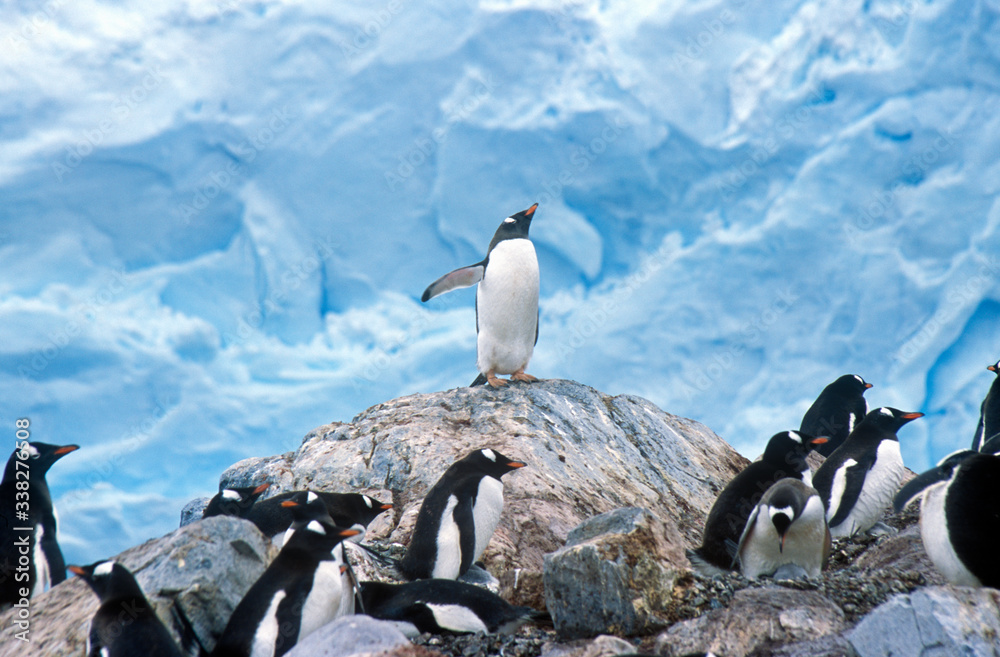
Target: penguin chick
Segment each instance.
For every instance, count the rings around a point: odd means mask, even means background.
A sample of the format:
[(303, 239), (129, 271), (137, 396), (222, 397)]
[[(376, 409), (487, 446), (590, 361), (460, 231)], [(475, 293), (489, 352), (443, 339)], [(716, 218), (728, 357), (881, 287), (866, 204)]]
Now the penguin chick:
[(503, 220), (491, 240), (484, 260), (448, 273), (430, 284), (421, 296), (422, 303), (447, 291), (478, 284), (476, 296), (477, 364), (480, 375), (472, 385), (487, 382), (494, 387), (506, 385), (506, 381), (497, 378), (496, 374), (510, 374), (512, 380), (530, 383), (539, 379), (524, 372), (532, 355), (538, 336), (539, 271), (536, 253), (528, 234), (531, 221), (538, 203)]
[(477, 632), (511, 634), (526, 622), (545, 617), (529, 607), (513, 606), (489, 590), (463, 582), (447, 579), (427, 579), (401, 584), (392, 584), (377, 582), (362, 582), (361, 593), (367, 614), (379, 619), (408, 622), (413, 625), (418, 633), (472, 633)]
[(819, 435), (828, 437), (829, 441), (818, 447), (816, 451), (825, 457), (841, 445), (857, 424), (864, 418), (868, 411), (864, 393), (873, 386), (857, 375), (848, 374), (840, 377), (826, 386), (804, 415), (800, 426), (799, 431), (808, 435)]
[(481, 449), (473, 452), (451, 465), (428, 492), (420, 507), (409, 546), (400, 564), (400, 569), (409, 579), (434, 578), (454, 579), (468, 571), (470, 567), (483, 553), (498, 523), (503, 505), (503, 487), (501, 476), (511, 471), (526, 466), (524, 462), (514, 461), (491, 449)]
[(812, 474), (806, 460), (809, 453), (817, 446), (827, 442), (827, 437), (815, 437), (793, 431), (785, 431), (773, 435), (769, 440), (761, 459), (750, 464), (727, 484), (714, 503), (706, 521), (702, 545), (696, 549), (687, 551), (687, 555), (695, 569), (704, 575), (712, 576), (731, 571), (736, 548), (749, 517), (766, 491), (775, 483), (787, 477), (793, 477), (811, 486)]
[(891, 407), (882, 407), (869, 412), (839, 448), (832, 453), (817, 471), (813, 479), (813, 485), (823, 499), (831, 533), (834, 538), (847, 537), (871, 529), (890, 506), (905, 471), (900, 451), (897, 432), (903, 425), (924, 415), (918, 412), (905, 412)]
[(254, 504), (269, 487), (271, 483), (265, 483), (258, 486), (227, 488), (223, 489), (212, 498), (204, 509), (202, 517), (206, 518), (221, 515), (234, 516), (240, 518), (245, 518)]
[[(29, 588), (29, 597), (35, 596), (66, 579), (66, 567), (57, 538), (58, 519), (46, 478), (47, 473), (54, 463), (66, 455), (78, 449), (77, 445), (56, 445), (39, 442), (20, 441), (8, 460), (0, 486), (0, 498), (3, 502), (0, 516), (0, 610), (19, 601), (21, 588)], [(24, 533), (14, 531), (14, 527), (31, 527), (32, 531), (27, 533), (27, 570), (20, 570), (18, 574), (27, 574), (25, 579), (15, 578), (13, 570), (14, 564), (21, 564), (23, 546), (18, 541), (24, 539)]]
[(817, 577), (825, 566), (830, 554), (831, 539), (825, 516), (825, 509), (817, 492), (797, 478), (784, 478), (770, 487), (748, 519), (737, 549), (737, 557), (741, 571), (748, 578), (755, 579), (763, 575), (773, 575), (781, 566), (792, 565), (801, 568), (807, 577)]
[(935, 566), (951, 584), (962, 586), (986, 586), (1000, 589), (1000, 562), (996, 558), (996, 548), (1000, 543), (1000, 456), (961, 450), (945, 457), (933, 468), (913, 479), (901, 489), (894, 499), (894, 507), (901, 511), (910, 501), (921, 500), (921, 535), (925, 550)]
[(105, 561), (86, 566), (69, 566), (68, 570), (83, 579), (100, 599), (100, 605), (91, 622), (86, 653), (87, 657), (181, 657), (182, 653), (146, 598), (131, 572), (125, 566), (113, 561)]

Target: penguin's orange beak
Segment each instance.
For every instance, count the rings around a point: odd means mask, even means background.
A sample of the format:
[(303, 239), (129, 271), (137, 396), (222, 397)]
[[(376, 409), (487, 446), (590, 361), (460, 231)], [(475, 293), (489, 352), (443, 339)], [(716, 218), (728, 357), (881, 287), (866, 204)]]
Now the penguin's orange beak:
[(524, 211), (524, 213), (527, 217), (531, 217), (539, 205), (536, 203), (531, 206), (531, 207)]
[(526, 463), (522, 462), (512, 461), (507, 464), (509, 467), (514, 468), (518, 468), (525, 467)]
[(259, 494), (264, 492), (265, 491), (270, 487), (270, 482), (262, 484), (261, 485), (254, 489), (253, 493), (255, 494)]
[(284, 501), (279, 505), (285, 508), (291, 508), (299, 506), (300, 505), (296, 502), (291, 500), (286, 500)]
[(379, 508), (383, 510), (393, 509), (393, 504), (389, 503), (383, 503)]
[(988, 365), (986, 369), (993, 372), (997, 372), (997, 368), (998, 369), (996, 365)]
[(80, 576), (86, 576), (86, 571), (82, 568), (75, 565), (71, 565), (66, 568), (74, 574)]
[(829, 438), (824, 436), (814, 437), (810, 442), (811, 445), (821, 445), (829, 442)]
[(864, 387), (865, 389), (869, 389), (873, 387), (873, 384), (865, 382)]
[(909, 413), (904, 413), (901, 417), (905, 419), (914, 419), (919, 418), (924, 416), (924, 413), (920, 412), (911, 412)]
[(76, 445), (65, 445), (67, 446), (62, 446), (55, 450), (53, 454), (61, 456), (77, 450), (80, 447)]
[(360, 534), (360, 530), (352, 529), (347, 529), (340, 531), (339, 536), (346, 538)]

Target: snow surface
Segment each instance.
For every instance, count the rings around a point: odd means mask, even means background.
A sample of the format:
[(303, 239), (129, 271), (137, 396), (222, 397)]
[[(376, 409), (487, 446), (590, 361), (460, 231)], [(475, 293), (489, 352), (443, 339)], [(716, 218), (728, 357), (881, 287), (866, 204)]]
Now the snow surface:
[(751, 457), (775, 431), (794, 428), (817, 393), (841, 373), (857, 373), (875, 384), (868, 401), (928, 413), (901, 432), (903, 459), (917, 471), (972, 440), (980, 402), (992, 379), (1000, 317), (1000, 1), (679, 1), (409, 0), (306, 2), (15, 0), (0, 4), (0, 420), (13, 445), (15, 418), (28, 417), (35, 440), (83, 446), (50, 471), (68, 563), (93, 562), (176, 526), (185, 500), (215, 492), (220, 471), (238, 459), (293, 450), (308, 430), (399, 395), (464, 386), (476, 376), (473, 289), (419, 303), (423, 287), (445, 272), (480, 260), (501, 219), (539, 201), (532, 229), (542, 273), (541, 335), (529, 373), (577, 380), (607, 392), (640, 394), (673, 413), (701, 420)]

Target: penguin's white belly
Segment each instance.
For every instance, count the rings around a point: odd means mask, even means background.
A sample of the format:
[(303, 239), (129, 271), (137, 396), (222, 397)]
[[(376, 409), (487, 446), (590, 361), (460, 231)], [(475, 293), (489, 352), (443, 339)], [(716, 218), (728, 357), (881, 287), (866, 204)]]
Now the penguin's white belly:
[[(346, 613), (342, 609), (344, 587), (343, 576), (340, 572), (341, 560), (323, 561), (315, 571), (312, 587), (303, 604), (298, 642), (321, 627)], [(342, 547), (338, 545), (336, 549)]]
[(34, 577), (32, 589), (32, 597), (36, 596), (47, 590), (51, 585), (51, 574), (48, 562), (42, 546), (42, 544), (45, 533), (43, 525), (39, 523), (35, 527), (34, 546), (32, 555), (33, 559)]
[(441, 520), (436, 541), (436, 557), (431, 576), (435, 578), (454, 579), (458, 577), (461, 564), (461, 552), (459, 527), (454, 519), (454, 510), (458, 503), (458, 498), (453, 495), (449, 498)]
[(425, 603), (426, 607), (430, 610), (438, 626), (444, 629), (456, 632), (464, 632), (471, 633), (480, 632), (487, 633), (488, 629), (484, 622), (471, 610), (461, 605), (446, 605)]
[(277, 617), (277, 608), (286, 595), (285, 591), (278, 591), (270, 603), (261, 620), (255, 633), (251, 647), (250, 657), (273, 657), (275, 650), (275, 644), (277, 640), (279, 631), (279, 625)]
[(526, 367), (532, 355), (537, 331), (539, 284), (539, 274), (536, 253), (529, 239), (511, 239), (500, 242), (491, 252), (484, 276), (477, 289), (477, 318), (478, 328), (477, 351), (477, 366), (480, 372), (493, 371), (497, 374), (511, 374)]
[(960, 559), (952, 546), (947, 529), (947, 520), (944, 510), (949, 483), (941, 482), (930, 487), (924, 492), (921, 510), (921, 536), (927, 554), (936, 567), (950, 583), (960, 586), (973, 586), (978, 587), (982, 585), (978, 578), (972, 574)]
[(473, 517), (475, 525), (475, 548), (472, 562), (477, 561), (485, 550), (492, 536), (499, 521), (503, 506), (503, 483), (491, 476), (484, 476), (480, 482), (475, 504), (473, 508)]
[(829, 527), (833, 537), (845, 537), (869, 530), (891, 505), (893, 497), (897, 491), (905, 471), (898, 440), (883, 440), (878, 446), (876, 461), (867, 474), (860, 494), (854, 506), (845, 520), (835, 527)]
[(753, 540), (742, 549), (740, 556), (741, 571), (745, 576), (752, 579), (765, 575), (773, 575), (782, 565), (793, 564), (804, 569), (809, 577), (818, 577), (823, 568), (826, 527), (823, 504), (816, 496), (810, 498), (801, 516), (790, 525), (785, 536), (784, 550), (781, 549), (781, 538), (765, 509), (757, 515), (756, 524), (753, 530)]

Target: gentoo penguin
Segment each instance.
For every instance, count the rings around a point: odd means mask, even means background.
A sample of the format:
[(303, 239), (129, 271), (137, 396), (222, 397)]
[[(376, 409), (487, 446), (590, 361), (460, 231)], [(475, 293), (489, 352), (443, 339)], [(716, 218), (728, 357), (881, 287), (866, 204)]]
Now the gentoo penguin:
[(357, 530), (338, 527), (319, 521), (311, 521), (291, 535), (288, 541), (258, 580), (252, 585), (234, 611), (213, 652), (213, 657), (278, 657), (289, 651), (301, 639), (338, 617), (342, 595), (341, 581), (346, 566), (336, 559), (334, 548), (345, 538), (355, 535)]
[(803, 417), (799, 431), (808, 435), (819, 435), (828, 437), (829, 441), (818, 447), (816, 451), (825, 457), (839, 447), (854, 428), (867, 414), (868, 409), (864, 394), (873, 385), (864, 381), (860, 376), (848, 374), (840, 377), (825, 387)]
[(270, 483), (265, 483), (259, 486), (228, 488), (223, 489), (210, 500), (203, 512), (203, 518), (224, 515), (246, 518), (249, 511), (259, 498), (269, 487)]
[(975, 451), (980, 451), (984, 443), (994, 436), (1000, 433), (1000, 361), (986, 368), (993, 372), (997, 375), (993, 380), (990, 388), (981, 404), (981, 412), (971, 449)]
[(86, 566), (69, 566), (68, 570), (86, 581), (100, 599), (100, 605), (91, 622), (87, 644), (86, 657), (179, 657), (183, 654), (143, 593), (131, 572), (125, 566), (113, 561), (105, 561)]
[(528, 607), (513, 606), (489, 590), (463, 582), (449, 579), (426, 579), (402, 584), (392, 584), (377, 582), (362, 582), (361, 593), (367, 614), (377, 619), (408, 622), (414, 626), (417, 633), (472, 633), (476, 632), (510, 634), (517, 630), (524, 623), (545, 616)]
[(935, 467), (912, 480), (900, 490), (894, 501), (895, 509), (900, 510), (914, 499), (921, 499), (921, 533), (926, 552), (937, 568), (950, 583), (961, 586), (986, 586), (1000, 589), (1000, 560), (996, 559), (997, 547), (1000, 543), (1000, 456), (963, 449), (946, 457)]
[(503, 504), (503, 487), (501, 476), (515, 469), (525, 467), (525, 463), (512, 460), (491, 449), (481, 449), (473, 452), (451, 465), (427, 494), (420, 507), (408, 549), (400, 563), (400, 569), (409, 579), (434, 578), (454, 579), (465, 573), (482, 554), (498, 523)]
[(532, 355), (538, 336), (539, 271), (535, 250), (528, 236), (530, 224), (538, 203), (505, 219), (498, 228), (489, 245), (485, 259), (475, 264), (452, 271), (430, 284), (420, 297), (423, 302), (450, 290), (478, 284), (476, 296), (477, 364), (480, 375), (472, 385), (488, 382), (493, 387), (506, 386), (506, 381), (497, 378), (496, 374), (510, 374), (512, 380), (531, 383), (538, 380), (524, 371)]
[(785, 478), (771, 486), (751, 514), (738, 544), (737, 555), (741, 572), (751, 580), (764, 575), (774, 575), (780, 569), (787, 572), (788, 566), (808, 577), (818, 577), (830, 555), (831, 538), (825, 516), (825, 509), (817, 491), (796, 478)]
[(871, 529), (890, 506), (905, 471), (896, 432), (907, 423), (924, 415), (919, 412), (905, 412), (889, 407), (881, 407), (868, 413), (839, 448), (832, 453), (817, 471), (813, 479), (813, 485), (824, 501), (831, 533), (836, 538), (850, 536)]
[(812, 474), (806, 460), (809, 452), (826, 441), (826, 437), (815, 437), (793, 431), (786, 431), (775, 434), (770, 438), (761, 459), (750, 464), (731, 481), (718, 496), (707, 518), (701, 547), (687, 551), (687, 556), (696, 570), (705, 575), (714, 576), (731, 570), (739, 539), (747, 523), (748, 518), (766, 491), (776, 482), (787, 477), (793, 477), (811, 486)]
[[(328, 513), (335, 525), (355, 528), (364, 531), (373, 519), (383, 512), (392, 508), (393, 504), (383, 503), (369, 496), (356, 493), (338, 493), (315, 491), (314, 494), (319, 496), (326, 504)], [(291, 524), (293, 516), (290, 507), (282, 506), (284, 502), (305, 491), (292, 491), (278, 494), (257, 503), (249, 511), (246, 518), (252, 522), (268, 537), (272, 537), (287, 530)]]
[[(55, 445), (38, 442), (21, 441), (8, 460), (0, 486), (0, 564), (0, 609), (21, 600), (23, 589), (27, 589), (31, 598), (66, 579), (66, 567), (57, 539), (57, 516), (46, 480), (46, 473), (55, 462), (67, 454), (78, 449), (77, 445)], [(28, 562), (25, 569), (22, 559), (26, 554)]]

